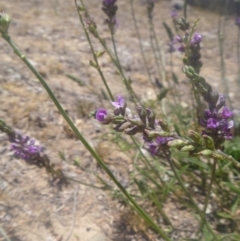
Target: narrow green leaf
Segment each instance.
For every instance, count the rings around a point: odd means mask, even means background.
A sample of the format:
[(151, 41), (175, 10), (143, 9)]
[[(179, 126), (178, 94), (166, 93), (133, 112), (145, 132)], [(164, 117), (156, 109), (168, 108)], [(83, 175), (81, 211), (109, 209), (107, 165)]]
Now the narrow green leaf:
[(172, 75), (173, 82), (176, 84), (179, 84), (178, 78), (176, 74), (173, 72)]
[(159, 101), (160, 101), (165, 98), (168, 92), (168, 89), (164, 88), (161, 92), (157, 97)]
[(80, 86), (84, 86), (85, 84), (83, 81), (74, 76), (69, 74), (65, 74), (65, 76), (69, 78), (80, 85)]

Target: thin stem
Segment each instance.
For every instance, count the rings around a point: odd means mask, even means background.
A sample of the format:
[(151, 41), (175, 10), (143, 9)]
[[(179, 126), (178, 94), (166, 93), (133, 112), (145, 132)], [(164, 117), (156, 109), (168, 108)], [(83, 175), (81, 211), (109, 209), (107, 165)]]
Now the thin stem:
[[(106, 89), (107, 89), (108, 94), (111, 100), (114, 101), (114, 98), (108, 85), (104, 75), (102, 71), (98, 62), (98, 59), (94, 50), (89, 34), (85, 24), (83, 20), (83, 19), (82, 15), (80, 11), (76, 11), (78, 12), (79, 19), (82, 25), (90, 47), (94, 60), (96, 64), (97, 68), (96, 68), (98, 72), (99, 73), (102, 80)], [(75, 0), (75, 5), (77, 8), (77, 3), (76, 1), (78, 0)]]
[(12, 241), (11, 240), (6, 233), (2, 227), (0, 225), (0, 231), (5, 239), (8, 241)]
[(136, 202), (121, 184), (116, 178), (104, 162), (98, 155), (79, 131), (71, 120), (70, 118), (64, 110), (63, 108), (44, 79), (39, 73), (33, 66), (29, 60), (22, 53), (12, 40), (10, 36), (6, 33), (2, 31), (2, 36), (12, 48), (13, 49), (15, 54), (21, 59), (37, 78), (41, 83), (54, 103), (61, 114), (66, 121), (77, 137), (83, 144), (85, 147), (91, 154), (98, 163), (103, 169), (110, 178), (116, 185), (130, 202), (141, 217), (157, 232), (164, 238), (168, 241), (172, 241), (171, 240), (167, 235), (152, 219), (145, 211), (141, 206), (136, 203)]
[(163, 206), (159, 199), (156, 195), (156, 193), (152, 193), (154, 194), (150, 194), (150, 199), (152, 199), (152, 200), (155, 204), (163, 218), (164, 222), (168, 225), (170, 225), (173, 230), (174, 228), (174, 227), (171, 222), (170, 220), (163, 209), (163, 207), (161, 206)]
[(131, 10), (134, 23), (134, 24), (136, 31), (139, 43), (139, 45), (142, 57), (144, 64), (145, 70), (148, 76), (149, 81), (151, 84), (153, 88), (156, 94), (156, 89), (153, 82), (152, 83), (151, 76), (148, 66), (145, 54), (144, 53), (142, 43), (141, 37), (137, 23), (135, 15), (135, 12), (133, 4), (133, 0), (131, 0)]
[(201, 218), (202, 222), (204, 223), (208, 230), (212, 235), (214, 238), (214, 240), (219, 240), (206, 220), (205, 216), (199, 208), (195, 201), (194, 200), (184, 184), (183, 180), (181, 178), (178, 174), (177, 170), (176, 170), (174, 165), (170, 156), (170, 154), (166, 153), (165, 152), (165, 156), (168, 161), (173, 172), (181, 187), (185, 193), (187, 197), (189, 197), (190, 200), (194, 208), (198, 213)]
[[(152, 21), (152, 26), (153, 36), (155, 43), (155, 44), (157, 48), (157, 52), (159, 55), (159, 57), (162, 69), (162, 79), (163, 83), (166, 82), (166, 76), (165, 61), (163, 57), (163, 56), (159, 42), (156, 34), (153, 22)], [(170, 85), (169, 86), (170, 88)]]
[(237, 78), (238, 82), (237, 80), (239, 87), (240, 85), (240, 26), (238, 26), (238, 31), (237, 46), (237, 52), (238, 66), (238, 74)]
[(184, 12), (184, 19), (187, 20), (187, 0), (185, 0), (184, 3), (184, 10), (183, 8)]
[(121, 64), (119, 59), (117, 50), (116, 45), (116, 44), (113, 31), (114, 30), (110, 29), (111, 35), (112, 44), (113, 44), (114, 53), (116, 57), (116, 65), (118, 68), (121, 74), (121, 76), (122, 76), (126, 87), (129, 91), (133, 98), (133, 101), (135, 98), (140, 105), (141, 105), (141, 101), (140, 100), (136, 94), (133, 90), (130, 83), (129, 84), (129, 80), (127, 80), (123, 72)]
[[(224, 52), (224, 45), (225, 27), (225, 18), (226, 18), (225, 16), (223, 22), (221, 18), (221, 13), (219, 16), (218, 27), (218, 36), (220, 52), (220, 56), (221, 72), (221, 77), (222, 81), (225, 91), (224, 91), (227, 96), (227, 99), (230, 107), (231, 109), (231, 102), (229, 96), (229, 90), (226, 77), (225, 74), (225, 69)], [(226, 1), (226, 3), (224, 7), (224, 11), (228, 11), (227, 10), (228, 1)]]
[[(152, 21), (152, 17), (149, 17), (149, 26), (150, 40), (152, 51), (154, 55), (155, 63), (156, 63), (157, 71), (159, 78), (159, 80), (163, 83), (165, 79), (165, 70), (161, 72), (160, 67), (160, 63), (159, 56), (156, 54), (159, 53), (161, 57), (161, 54), (159, 52), (158, 39), (157, 41), (156, 35), (154, 30), (154, 26)], [(161, 61), (163, 62), (161, 58), (160, 56)], [(163, 63), (161, 63), (162, 65), (163, 68)]]
[[(206, 212), (210, 197), (211, 192), (212, 190), (212, 186), (215, 179), (216, 170), (217, 160), (215, 159), (213, 160), (214, 162), (212, 166), (212, 170), (210, 182), (208, 186), (207, 195), (205, 201), (203, 212), (203, 213), (206, 219)], [(201, 228), (202, 230), (203, 222), (200, 223), (202, 224), (200, 224), (198, 232), (200, 232)]]
[(110, 29), (111, 37), (112, 42), (113, 46), (114, 53), (116, 57), (116, 62), (117, 60), (118, 67), (122, 75), (123, 75), (123, 72), (120, 60), (119, 59), (117, 49), (115, 40), (114, 35), (113, 29)]

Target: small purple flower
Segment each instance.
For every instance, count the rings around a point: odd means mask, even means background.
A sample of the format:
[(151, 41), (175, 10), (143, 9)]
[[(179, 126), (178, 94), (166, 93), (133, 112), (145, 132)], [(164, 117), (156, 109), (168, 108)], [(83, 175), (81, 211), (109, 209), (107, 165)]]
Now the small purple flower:
[(218, 103), (214, 106), (212, 106), (209, 110), (205, 110), (203, 115), (203, 119), (200, 120), (200, 125), (204, 126), (206, 129), (201, 133), (209, 135), (216, 141), (218, 140), (231, 139), (232, 135), (231, 133), (231, 129), (234, 125), (234, 121), (229, 119), (232, 118), (233, 114), (225, 104), (225, 100), (223, 96), (220, 96), (219, 99)]
[(182, 52), (183, 54), (185, 51), (185, 47), (182, 43), (182, 45), (178, 47), (178, 51)]
[(18, 133), (12, 141), (11, 139), (12, 144), (11, 145), (11, 150), (13, 150), (16, 157), (21, 158), (27, 161), (27, 160), (31, 160), (35, 158), (40, 156), (40, 154), (43, 150), (43, 148), (37, 145), (35, 145), (35, 141), (31, 139), (27, 136), (22, 136), (22, 135)]
[(170, 14), (171, 18), (175, 19), (178, 15), (178, 12), (175, 10), (173, 10)]
[(175, 45), (176, 41), (174, 39), (172, 42), (171, 40), (168, 44), (169, 47), (168, 52), (172, 53), (172, 52), (176, 51), (176, 46)]
[(213, 118), (209, 118), (207, 121), (207, 128), (210, 129), (216, 129), (218, 125), (217, 120), (218, 119)]
[(227, 119), (232, 117), (233, 115), (233, 114), (226, 105), (225, 107), (224, 105), (222, 112), (222, 118)]
[(195, 33), (191, 41), (191, 45), (199, 44), (201, 42), (202, 38), (202, 36), (201, 35), (196, 33), (196, 35)]
[(123, 96), (118, 96), (118, 97), (117, 101), (113, 102), (111, 102), (114, 107), (115, 107), (114, 114), (117, 115), (121, 114), (123, 117), (125, 113), (125, 110), (127, 106), (126, 102)]
[(184, 42), (183, 41), (183, 40), (178, 34), (176, 37), (176, 41), (180, 43)]
[(95, 116), (96, 119), (100, 122), (104, 122), (105, 121), (107, 116), (108, 116), (107, 110), (102, 108), (101, 108), (97, 110)]
[(235, 23), (239, 28), (240, 26), (240, 16), (238, 16), (237, 18), (236, 16)]
[(123, 97), (122, 96), (118, 96), (118, 98), (116, 102), (111, 102), (114, 107), (117, 108), (124, 108), (125, 104), (125, 101)]
[(159, 136), (155, 139), (156, 140), (148, 143), (149, 149), (149, 153), (150, 151), (151, 155), (157, 155), (161, 149), (166, 148), (170, 148), (167, 145), (168, 142), (174, 139), (171, 137), (161, 137)]

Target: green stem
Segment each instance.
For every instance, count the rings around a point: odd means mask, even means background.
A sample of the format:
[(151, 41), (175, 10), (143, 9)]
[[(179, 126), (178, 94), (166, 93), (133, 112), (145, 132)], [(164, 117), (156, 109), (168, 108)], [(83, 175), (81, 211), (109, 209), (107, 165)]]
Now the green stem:
[[(81, 13), (78, 9), (77, 13), (78, 12), (79, 19), (82, 25), (90, 47), (94, 60), (96, 64), (97, 68), (96, 68), (98, 72), (99, 73), (102, 80), (106, 89), (107, 89), (108, 94), (111, 100), (114, 101), (114, 98), (108, 85), (104, 75), (102, 71), (98, 62), (98, 59), (94, 50), (89, 34), (85, 24), (83, 20), (83, 18)], [(75, 5), (77, 8), (77, 4), (76, 0), (74, 0), (75, 1)]]
[[(224, 88), (225, 95), (227, 95), (226, 97), (228, 101), (230, 108), (232, 108), (231, 106), (231, 102), (229, 96), (229, 90), (226, 77), (225, 74), (225, 69), (224, 52), (224, 45), (225, 27), (225, 21), (226, 17), (224, 15), (224, 19), (222, 24), (221, 14), (219, 15), (218, 28), (218, 36), (220, 52), (220, 56), (221, 72), (221, 77)], [(227, 10), (228, 1), (226, 1), (224, 8), (225, 14)]]
[(139, 43), (139, 45), (142, 57), (144, 64), (145, 70), (148, 76), (149, 82), (150, 82), (155, 93), (156, 95), (156, 89), (153, 82), (152, 82), (150, 73), (147, 62), (146, 57), (143, 50), (142, 42), (139, 30), (136, 19), (135, 14), (135, 12), (133, 4), (133, 0), (131, 0), (131, 10), (134, 23), (134, 24), (136, 31)]
[(240, 26), (238, 26), (238, 31), (237, 46), (237, 52), (238, 66), (238, 73), (237, 80), (239, 87), (240, 85)]
[(194, 200), (184, 184), (183, 180), (181, 178), (178, 174), (177, 170), (176, 170), (171, 158), (169, 154), (167, 153), (165, 153), (165, 156), (168, 161), (173, 172), (181, 187), (185, 193), (187, 197), (189, 197), (190, 200), (194, 208), (197, 212), (201, 218), (202, 221), (205, 225), (208, 230), (214, 238), (214, 240), (219, 240), (206, 220), (205, 216), (199, 208), (195, 201)]
[[(141, 105), (141, 101), (140, 100), (136, 94), (133, 90), (131, 86), (131, 83), (129, 83), (129, 80), (127, 80), (123, 72), (120, 60), (119, 59), (117, 50), (116, 45), (116, 44), (113, 31), (114, 30), (110, 29), (111, 34), (111, 38), (113, 46), (115, 57), (116, 55), (116, 61), (115, 63), (117, 67), (120, 72), (121, 76), (122, 76), (126, 87), (130, 94), (132, 95), (134, 101), (135, 98), (140, 105)], [(136, 102), (135, 103), (136, 105)]]
[(103, 169), (106, 173), (121, 191), (131, 203), (140, 216), (157, 232), (164, 238), (168, 241), (172, 241), (171, 240), (167, 235), (152, 219), (145, 211), (142, 207), (137, 204), (136, 202), (121, 184), (115, 177), (113, 174), (104, 162), (97, 154), (87, 141), (82, 135), (73, 123), (53, 93), (44, 79), (34, 67), (26, 57), (18, 48), (7, 33), (3, 32), (2, 31), (2, 36), (12, 48), (13, 49), (15, 54), (21, 59), (37, 78), (41, 83), (52, 100), (63, 117), (66, 121), (77, 137), (83, 144), (85, 147), (91, 154), (98, 163)]
[[(210, 197), (210, 195), (212, 190), (212, 186), (215, 179), (215, 175), (216, 171), (217, 160), (215, 159), (214, 158), (214, 162), (212, 166), (212, 170), (210, 182), (208, 186), (207, 196), (206, 197), (204, 206), (203, 213), (206, 219), (206, 212)], [(203, 222), (200, 223), (202, 224), (200, 224), (198, 232), (200, 232), (201, 228), (202, 230)]]
[(155, 63), (156, 63), (157, 71), (159, 78), (160, 82), (164, 83), (163, 82), (164, 78), (161, 74), (160, 65), (159, 60), (157, 54), (157, 49), (156, 51), (157, 45), (155, 48), (156, 41), (154, 37), (154, 30), (152, 21), (149, 17), (149, 25), (150, 29), (149, 30), (150, 36), (150, 40), (152, 51), (154, 55)]
[(184, 10), (183, 8), (184, 12), (184, 19), (187, 20), (187, 0), (185, 0), (184, 3)]
[(2, 227), (0, 225), (0, 231), (5, 239), (8, 241), (12, 241), (11, 240), (6, 233)]

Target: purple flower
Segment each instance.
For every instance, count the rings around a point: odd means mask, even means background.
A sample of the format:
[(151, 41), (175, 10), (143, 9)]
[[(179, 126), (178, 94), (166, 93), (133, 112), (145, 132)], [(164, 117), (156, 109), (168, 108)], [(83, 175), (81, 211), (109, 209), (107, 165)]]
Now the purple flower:
[(236, 16), (235, 23), (239, 28), (240, 26), (240, 16), (238, 16), (237, 18)]
[(178, 16), (178, 12), (175, 10), (173, 10), (170, 14), (171, 18), (173, 18), (173, 19), (177, 17)]
[(96, 119), (100, 122), (104, 122), (105, 121), (107, 116), (108, 116), (107, 110), (102, 108), (101, 108), (97, 110), (95, 116)]
[(110, 29), (112, 30), (110, 31), (114, 31), (115, 26), (117, 25), (116, 14), (116, 13), (118, 9), (117, 5), (115, 5), (115, 4), (117, 0), (104, 0), (102, 3), (102, 9), (107, 16), (108, 18), (106, 20), (107, 25), (108, 24)]
[(232, 117), (233, 115), (233, 113), (229, 110), (227, 106), (224, 106), (223, 109), (222, 114), (222, 118), (227, 119)]
[(184, 45), (180, 45), (182, 46), (178, 47), (178, 51), (183, 52), (181, 53), (185, 52), (185, 46)]
[(201, 42), (202, 38), (202, 36), (201, 35), (196, 33), (196, 35), (195, 33), (191, 41), (191, 45), (199, 44)]
[(117, 0), (104, 0), (103, 3), (105, 6), (113, 5)]
[(117, 101), (113, 102), (111, 102), (114, 107), (115, 107), (114, 114), (117, 115), (122, 114), (120, 115), (124, 116), (126, 107), (127, 105), (125, 100), (123, 96), (118, 96), (118, 97)]
[(231, 133), (231, 129), (234, 125), (234, 121), (229, 119), (233, 116), (233, 114), (225, 104), (225, 100), (223, 96), (220, 96), (219, 99), (218, 104), (215, 105), (217, 106), (212, 107), (208, 110), (204, 111), (203, 119), (200, 120), (200, 125), (201, 125), (206, 128), (203, 132), (203, 134), (205, 134), (209, 135), (216, 141), (218, 140), (231, 139), (232, 135)]
[(158, 136), (155, 140), (156, 141), (150, 142), (148, 143), (149, 149), (149, 153), (150, 151), (151, 155), (157, 155), (159, 152), (160, 151), (165, 147), (166, 148), (170, 148), (167, 145), (168, 142), (174, 139), (171, 137), (162, 137)]
[(217, 120), (218, 119), (213, 118), (209, 118), (207, 121), (207, 128), (210, 129), (216, 129), (218, 125)]
[(111, 102), (114, 107), (116, 108), (120, 108), (120, 107), (124, 108), (125, 102), (124, 98), (122, 96), (118, 96), (118, 98), (116, 102)]
[(43, 148), (37, 145), (35, 145), (35, 140), (30, 139), (28, 136), (23, 136), (20, 133), (16, 134), (14, 139), (10, 141), (12, 142), (11, 146), (11, 150), (13, 150), (16, 157), (21, 158), (27, 161), (27, 160), (31, 160), (35, 158), (40, 156), (40, 154), (43, 150)]
[(168, 44), (169, 48), (168, 51), (171, 53), (175, 51), (176, 51), (176, 49), (175, 45), (176, 41), (174, 39), (172, 42), (171, 40)]
[(183, 40), (178, 34), (176, 37), (177, 42), (182, 43), (183, 41)]

